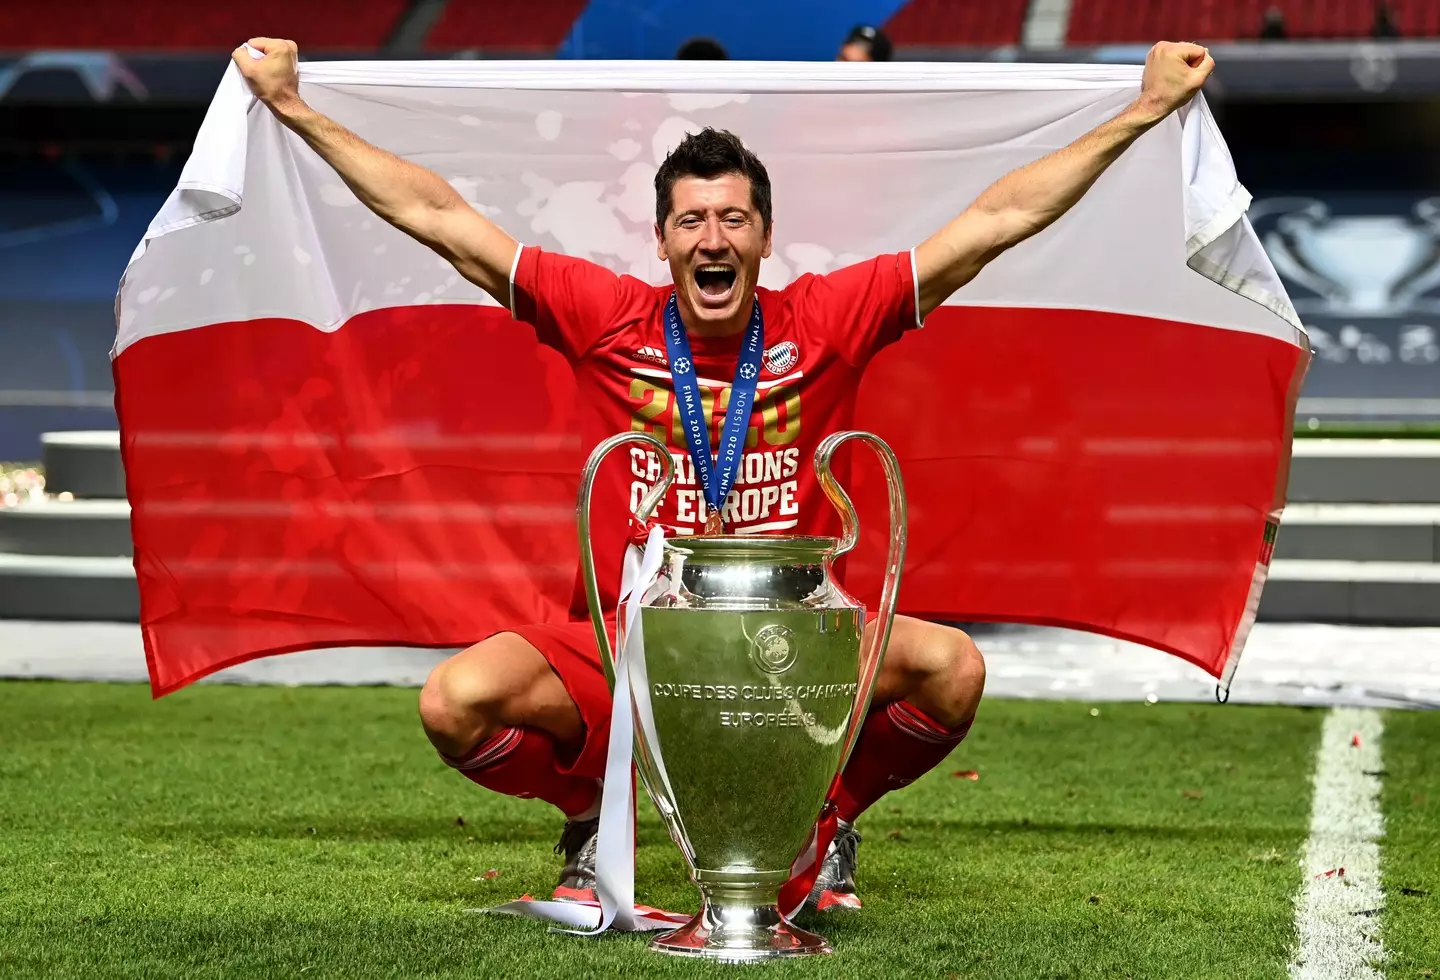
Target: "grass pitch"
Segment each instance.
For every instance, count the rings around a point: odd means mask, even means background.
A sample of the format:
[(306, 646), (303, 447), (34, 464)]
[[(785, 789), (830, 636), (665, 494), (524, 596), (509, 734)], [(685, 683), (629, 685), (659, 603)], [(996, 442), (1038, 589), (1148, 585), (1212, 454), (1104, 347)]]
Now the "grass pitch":
[(1386, 899), (1382, 930), (1388, 952), (1387, 975), (1420, 980), (1440, 976), (1440, 712), (1396, 713), (1387, 715), (1383, 752), (1385, 772), (1381, 803), (1386, 821), (1386, 836), (1382, 844), (1382, 869)]
[[(140, 686), (14, 682), (0, 684), (0, 971), (4, 978), (463, 977), (732, 976), (735, 969), (658, 957), (632, 935), (583, 940), (550, 935), (540, 922), (465, 911), (548, 890), (557, 870), (558, 815), (545, 804), (490, 795), (444, 767), (429, 749), (415, 719), (413, 690), (193, 687), (154, 704)], [(838, 948), (835, 957), (767, 966), (766, 976), (1070, 978), (1282, 978), (1294, 944), (1293, 908), (1321, 711), (1225, 706), (1089, 704), (988, 701), (970, 738), (935, 773), (879, 804), (860, 821), (862, 913), (811, 920)], [(1427, 755), (1440, 733), (1440, 715), (1393, 716), (1386, 805), (1404, 864), (1386, 865), (1387, 887), (1440, 892), (1436, 815), (1440, 785)], [(695, 907), (678, 854), (647, 805), (641, 815), (637, 892), (641, 900), (680, 911)], [(1440, 966), (1434, 923), (1440, 900), (1415, 896), (1397, 908), (1396, 977)]]

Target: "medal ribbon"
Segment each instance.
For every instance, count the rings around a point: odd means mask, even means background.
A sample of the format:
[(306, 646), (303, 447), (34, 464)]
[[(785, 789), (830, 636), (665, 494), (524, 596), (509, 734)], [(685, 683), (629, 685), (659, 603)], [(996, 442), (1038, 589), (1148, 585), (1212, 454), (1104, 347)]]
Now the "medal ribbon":
[(679, 314), (676, 296), (673, 292), (665, 308), (664, 329), (668, 360), (687, 444), (704, 496), (712, 514), (719, 515), (739, 469), (744, 444), (754, 403), (763, 348), (763, 327), (761, 309), (757, 297), (753, 302), (753, 309), (742, 343), (717, 456), (713, 463), (710, 450), (709, 421), (704, 411), (689, 340)]

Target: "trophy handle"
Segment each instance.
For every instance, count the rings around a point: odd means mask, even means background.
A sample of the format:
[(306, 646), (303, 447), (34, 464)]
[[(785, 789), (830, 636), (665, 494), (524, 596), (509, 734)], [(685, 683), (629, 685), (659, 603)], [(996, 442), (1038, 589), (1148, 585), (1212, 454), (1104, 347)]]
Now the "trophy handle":
[(903, 483), (897, 459), (886, 443), (873, 434), (852, 430), (835, 433), (825, 438), (817, 450), (814, 463), (820, 486), (839, 512), (842, 520), (842, 536), (833, 556), (838, 557), (850, 552), (858, 542), (859, 521), (851, 499), (835, 478), (830, 465), (835, 450), (846, 441), (857, 439), (868, 444), (879, 458), (887, 480), (890, 529), (886, 570), (876, 622), (878, 627), (870, 633), (870, 643), (862, 642), (856, 702), (846, 735), (837, 772), (842, 771), (852, 751), (867, 713), (892, 628), (907, 540), (907, 511)]
[(604, 615), (600, 600), (590, 533), (590, 505), (594, 479), (602, 462), (611, 451), (625, 444), (643, 444), (657, 452), (662, 463), (662, 478), (641, 500), (633, 516), (642, 523), (648, 519), (670, 487), (674, 477), (674, 460), (665, 444), (653, 435), (642, 432), (628, 432), (615, 435), (598, 444), (590, 455), (582, 472), (577, 501), (577, 522), (582, 570), (589, 612), (596, 637), (607, 682), (613, 691), (615, 681), (614, 655), (605, 626)]

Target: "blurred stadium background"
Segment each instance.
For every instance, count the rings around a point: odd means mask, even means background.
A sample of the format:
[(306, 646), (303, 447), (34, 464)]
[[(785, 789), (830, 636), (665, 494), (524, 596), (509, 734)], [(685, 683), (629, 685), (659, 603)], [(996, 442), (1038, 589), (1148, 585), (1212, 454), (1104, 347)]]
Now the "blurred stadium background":
[[(1235, 703), (1440, 707), (1439, 631), (1440, 615), (1440, 0), (732, 0), (712, 5), (656, 0), (0, 0), (0, 461), (0, 622), (0, 977), (282, 977), (676, 976), (634, 941), (584, 943), (545, 936), (539, 923), (462, 913), (551, 887), (557, 819), (546, 804), (479, 792), (436, 759), (414, 721), (414, 690), (440, 652), (371, 650), (265, 658), (153, 703), (142, 685), (34, 680), (141, 681), (145, 673), (109, 360), (116, 284), (145, 228), (176, 181), (232, 48), (255, 33), (293, 37), (309, 59), (672, 58), (687, 41), (708, 37), (738, 59), (831, 60), (858, 24), (884, 31), (898, 60), (1138, 62), (1160, 37), (1209, 43), (1220, 68), (1205, 90), (1254, 204), (1250, 215), (1293, 294), (1316, 350), (1299, 411), (1289, 505)], [(981, 640), (990, 668), (983, 722), (943, 766), (864, 816), (864, 915), (822, 924), (842, 952), (825, 977), (1431, 977), (1440, 971), (1440, 715), (1432, 712), (1207, 705), (1213, 680), (1173, 657), (1069, 631), (997, 626)], [(693, 892), (654, 812), (642, 805), (636, 853), (643, 899), (668, 908), (692, 908)]]
[(231, 48), (255, 32), (293, 37), (309, 58), (671, 58), (689, 38), (710, 37), (737, 59), (831, 59), (857, 23), (883, 29), (898, 60), (1140, 61), (1153, 38), (1191, 39), (1212, 45), (1220, 69), (1207, 90), (1243, 181), (1256, 196), (1251, 215), (1307, 324), (1316, 355), (1299, 407), (1298, 441), (1291, 500), (1263, 613), (1266, 618), (1403, 624), (1440, 623), (1440, 442), (1415, 437), (1440, 433), (1440, 0), (1214, 0), (1210, 2), (1085, 0), (733, 0), (712, 9), (665, 0), (257, 0), (244, 4), (197, 5), (176, 0), (11, 0), (0, 5), (0, 459), (13, 461), (0, 477), (0, 617), (134, 620), (136, 607), (108, 357), (116, 283), (143, 230), (176, 180)]

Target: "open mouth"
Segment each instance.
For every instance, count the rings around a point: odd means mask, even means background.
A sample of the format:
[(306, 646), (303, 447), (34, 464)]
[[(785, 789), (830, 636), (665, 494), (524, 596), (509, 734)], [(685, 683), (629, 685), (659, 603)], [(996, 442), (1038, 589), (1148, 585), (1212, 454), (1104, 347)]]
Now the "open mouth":
[(696, 283), (701, 295), (705, 300), (718, 303), (728, 299), (736, 281), (736, 270), (730, 266), (719, 264), (706, 264), (697, 267), (694, 274)]

